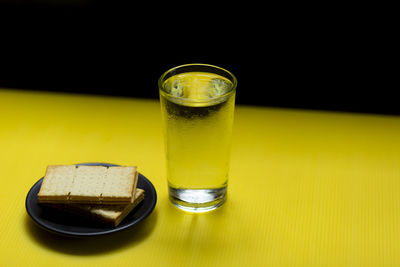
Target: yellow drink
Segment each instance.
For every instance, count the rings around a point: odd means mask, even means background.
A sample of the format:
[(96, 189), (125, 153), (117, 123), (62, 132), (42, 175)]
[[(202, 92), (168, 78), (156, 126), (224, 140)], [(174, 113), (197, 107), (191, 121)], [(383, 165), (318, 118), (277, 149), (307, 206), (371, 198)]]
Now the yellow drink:
[(162, 81), (160, 93), (161, 108), (163, 117), (165, 135), (167, 168), (167, 175), (171, 201), (181, 208), (193, 211), (201, 211), (215, 208), (225, 201), (230, 159), (230, 153), (234, 106), (234, 82), (218, 74), (207, 72), (193, 72), (179, 73)]

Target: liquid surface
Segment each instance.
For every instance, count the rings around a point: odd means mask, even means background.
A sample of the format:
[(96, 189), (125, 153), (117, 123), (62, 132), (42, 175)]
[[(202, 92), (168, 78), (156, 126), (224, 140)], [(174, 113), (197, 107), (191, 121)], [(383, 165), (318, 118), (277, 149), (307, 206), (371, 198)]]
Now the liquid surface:
[(182, 104), (191, 105), (202, 105), (201, 102), (206, 102), (211, 101), (211, 103), (203, 103), (203, 105), (212, 104), (212, 100), (215, 100), (231, 91), (233, 85), (231, 81), (217, 74), (200, 72), (190, 72), (188, 73), (184, 73), (173, 76), (167, 79), (163, 84), (164, 91)]

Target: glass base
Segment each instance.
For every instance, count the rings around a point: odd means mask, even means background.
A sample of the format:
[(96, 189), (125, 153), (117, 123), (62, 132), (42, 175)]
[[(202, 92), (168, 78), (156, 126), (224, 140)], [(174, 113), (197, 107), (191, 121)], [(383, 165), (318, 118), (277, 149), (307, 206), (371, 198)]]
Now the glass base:
[(226, 198), (227, 186), (215, 189), (181, 189), (169, 187), (169, 196), (170, 200), (174, 205), (180, 209), (185, 211), (198, 213), (210, 211), (215, 209), (221, 206), (225, 202)]

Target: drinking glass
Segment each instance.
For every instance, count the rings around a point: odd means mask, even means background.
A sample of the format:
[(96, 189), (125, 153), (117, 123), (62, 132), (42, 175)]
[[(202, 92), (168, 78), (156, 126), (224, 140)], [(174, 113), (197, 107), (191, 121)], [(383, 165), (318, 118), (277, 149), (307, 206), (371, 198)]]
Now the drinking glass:
[(234, 114), (235, 96), (237, 81), (234, 75), (225, 69), (216, 66), (205, 64), (188, 64), (175, 67), (165, 72), (158, 80), (165, 143), (167, 176), (170, 201), (180, 209), (192, 212), (203, 212), (215, 209), (225, 202), (227, 195), (228, 176), (229, 172), (232, 129)]

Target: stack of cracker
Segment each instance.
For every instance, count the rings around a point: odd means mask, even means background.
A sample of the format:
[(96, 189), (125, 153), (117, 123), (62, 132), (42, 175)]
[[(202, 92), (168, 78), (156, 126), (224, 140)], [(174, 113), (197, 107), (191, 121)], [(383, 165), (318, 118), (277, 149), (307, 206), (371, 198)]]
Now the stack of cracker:
[(144, 197), (144, 190), (136, 188), (138, 177), (137, 168), (132, 166), (107, 167), (103, 166), (67, 165), (52, 165), (47, 167), (46, 174), (43, 180), (38, 196), (38, 201), (43, 204), (98, 220), (100, 222), (109, 224), (115, 227), (130, 213), (136, 205), (142, 201)]

